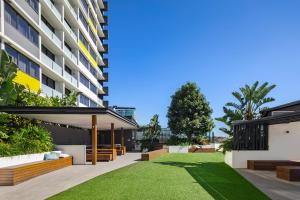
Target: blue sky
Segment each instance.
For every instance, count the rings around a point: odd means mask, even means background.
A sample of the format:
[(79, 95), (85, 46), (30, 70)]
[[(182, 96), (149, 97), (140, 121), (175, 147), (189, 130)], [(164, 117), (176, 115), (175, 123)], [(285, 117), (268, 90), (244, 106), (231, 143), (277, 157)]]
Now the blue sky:
[[(300, 81), (300, 0), (155, 0), (109, 0), (109, 56), (110, 62), (109, 71), (110, 75), (108, 84), (110, 91), (109, 100), (111, 105), (128, 106), (135, 106), (137, 110), (137, 119), (140, 124), (147, 124), (152, 115), (159, 114), (162, 126), (166, 128), (167, 124), (166, 112), (171, 100), (170, 96), (183, 84), (189, 81), (196, 82), (214, 110), (213, 117), (222, 116), (222, 106), (227, 102), (233, 100), (230, 93), (247, 83), (251, 84), (256, 80), (269, 82), (278, 85), (271, 94), (277, 100), (269, 106), (277, 105), (300, 99), (299, 85)], [(216, 123), (217, 127), (215, 131), (218, 136), (223, 134), (216, 130), (222, 124)]]

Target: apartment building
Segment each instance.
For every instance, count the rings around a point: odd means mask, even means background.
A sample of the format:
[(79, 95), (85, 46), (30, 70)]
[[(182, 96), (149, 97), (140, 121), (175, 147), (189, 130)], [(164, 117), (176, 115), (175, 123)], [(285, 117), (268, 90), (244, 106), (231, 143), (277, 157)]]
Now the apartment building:
[(33, 92), (41, 91), (41, 95), (46, 96), (55, 96), (62, 97), (74, 90), (81, 93), (78, 98), (78, 106), (83, 107), (108, 107), (108, 102), (103, 100), (108, 94), (108, 87), (104, 85), (108, 80), (108, 73), (105, 71), (108, 66), (108, 61), (107, 57), (108, 49), (107, 41), (108, 37), (107, 25), (108, 21), (106, 14), (108, 7), (107, 2), (102, 0), (0, 0), (0, 29), (1, 49), (5, 49), (13, 59), (19, 68), (15, 82), (23, 85)]

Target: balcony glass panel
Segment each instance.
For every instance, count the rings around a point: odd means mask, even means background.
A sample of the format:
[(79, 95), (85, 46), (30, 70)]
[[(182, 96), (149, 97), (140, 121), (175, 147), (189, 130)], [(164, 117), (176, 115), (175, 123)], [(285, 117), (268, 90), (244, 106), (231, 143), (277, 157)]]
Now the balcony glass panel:
[(59, 74), (62, 75), (62, 67), (61, 67), (47, 56), (43, 53), (42, 52), (41, 59), (42, 61), (46, 66), (54, 71)]
[(62, 18), (61, 15), (54, 5), (51, 1), (52, 0), (44, 0), (45, 2), (48, 6), (49, 8), (50, 6), (50, 8), (56, 17), (61, 21)]
[(55, 42), (54, 43), (58, 46), (61, 47), (62, 42), (61, 41), (48, 27), (45, 23), (41, 21), (41, 25), (42, 29), (51, 40)]

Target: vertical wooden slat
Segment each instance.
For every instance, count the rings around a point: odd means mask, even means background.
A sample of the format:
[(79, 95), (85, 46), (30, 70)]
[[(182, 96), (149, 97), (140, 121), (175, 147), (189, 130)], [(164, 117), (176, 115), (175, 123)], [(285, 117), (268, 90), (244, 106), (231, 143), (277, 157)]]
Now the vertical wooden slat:
[(97, 117), (96, 115), (92, 115), (92, 164), (95, 165), (96, 165), (97, 161)]
[(115, 124), (111, 123), (111, 148), (114, 149), (115, 147), (115, 136), (114, 129), (114, 125)]
[(121, 145), (122, 147), (125, 146), (124, 135), (124, 130), (125, 129), (121, 128)]

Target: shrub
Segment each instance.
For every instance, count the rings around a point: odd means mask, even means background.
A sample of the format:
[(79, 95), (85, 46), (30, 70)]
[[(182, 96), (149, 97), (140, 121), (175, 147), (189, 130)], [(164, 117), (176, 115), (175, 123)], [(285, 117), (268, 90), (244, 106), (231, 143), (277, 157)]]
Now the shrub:
[(167, 145), (177, 145), (184, 146), (189, 145), (188, 139), (186, 138), (182, 138), (175, 135), (171, 135), (171, 136), (167, 142)]

